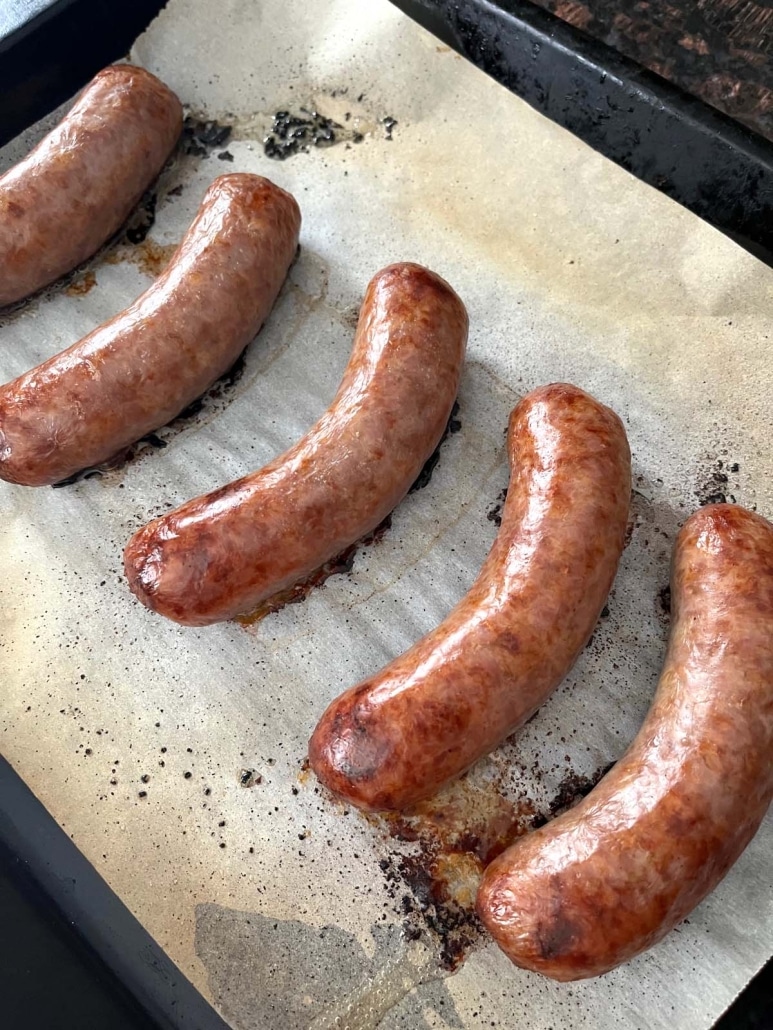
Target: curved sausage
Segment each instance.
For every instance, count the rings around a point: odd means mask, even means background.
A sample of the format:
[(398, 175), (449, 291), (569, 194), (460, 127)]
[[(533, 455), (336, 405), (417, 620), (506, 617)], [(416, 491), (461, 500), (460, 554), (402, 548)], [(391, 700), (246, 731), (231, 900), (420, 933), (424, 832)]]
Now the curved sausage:
[(516, 406), (510, 418), (508, 440), (511, 480), (498, 537), (473, 587), (442, 624), (376, 675), (344, 693), (327, 708), (310, 741), (309, 758), (316, 775), (330, 789), (364, 810), (402, 809), (435, 793), (443, 784), (462, 773), (524, 723), (565, 677), (591, 634), (609, 592), (623, 547), (630, 499), (630, 451), (620, 418), (581, 390), (558, 383), (533, 391)]
[(476, 906), (483, 922), (512, 962), (560, 981), (602, 975), (661, 940), (719, 883), (754, 835), (773, 797), (773, 525), (735, 505), (704, 507), (689, 518), (677, 539), (672, 566), (672, 628), (667, 658), (651, 710), (630, 749), (579, 805), (512, 846), (486, 869)]
[(207, 191), (197, 215), (166, 270), (137, 301), (77, 343), (0, 389), (0, 479), (31, 486), (55, 483), (83, 469), (97, 465), (171, 420), (229, 369), (269, 314), (297, 249), (301, 215), (294, 199), (264, 178), (238, 172), (217, 178)]
[(299, 443), (262, 470), (188, 503), (144, 527), (127, 543), (124, 566), (130, 587), (145, 605), (185, 625), (205, 625), (254, 610), (260, 603), (307, 576), (378, 525), (403, 498), (441, 438), (457, 394), (467, 338), (468, 319), (462, 302), (444, 280), (416, 264), (398, 264), (384, 269), (370, 282), (361, 311), (352, 355), (332, 406)]
[(20, 300), (63, 275), (87, 259), (119, 229), (143, 193), (160, 172), (182, 130), (182, 108), (176, 95), (151, 73), (130, 65), (117, 65), (106, 68), (93, 79), (60, 124), (39, 143), (29, 155), (0, 178), (0, 306)]

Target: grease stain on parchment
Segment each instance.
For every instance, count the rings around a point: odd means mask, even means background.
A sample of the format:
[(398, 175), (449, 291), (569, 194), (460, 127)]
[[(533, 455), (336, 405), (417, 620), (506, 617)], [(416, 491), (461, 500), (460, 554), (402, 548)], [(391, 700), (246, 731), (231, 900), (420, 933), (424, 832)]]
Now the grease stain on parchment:
[[(279, 1027), (283, 1030), (318, 1030), (348, 1027), (352, 1030), (375, 1030), (390, 1010), (400, 1003), (411, 1008), (410, 1025), (417, 1030), (431, 1027), (422, 1014), (424, 1008), (434, 1009), (450, 1028), (464, 1027), (451, 997), (428, 953), (404, 940), (395, 925), (372, 926), (373, 953), (370, 957), (354, 935), (334, 926), (315, 927), (298, 920), (281, 920), (211, 904), (202, 904), (196, 907), (195, 949), (207, 970), (213, 1002), (236, 1030)], [(419, 996), (403, 1001), (417, 987)]]

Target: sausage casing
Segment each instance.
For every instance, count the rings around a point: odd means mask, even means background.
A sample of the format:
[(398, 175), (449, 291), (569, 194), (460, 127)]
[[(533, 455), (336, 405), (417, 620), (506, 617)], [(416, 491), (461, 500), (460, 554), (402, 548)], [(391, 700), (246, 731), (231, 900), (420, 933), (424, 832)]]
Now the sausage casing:
[(196, 217), (165, 271), (136, 302), (72, 346), (0, 389), (0, 478), (23, 485), (50, 485), (106, 460), (175, 417), (228, 370), (268, 316), (296, 252), (301, 216), (294, 198), (264, 178), (236, 172), (216, 179), (207, 191)]
[(701, 509), (689, 518), (676, 541), (672, 569), (672, 629), (667, 657), (651, 709), (632, 746), (590, 794), (573, 809), (516, 843), (486, 869), (476, 906), (485, 925), (513, 963), (562, 981), (604, 974), (657, 942), (692, 911), (726, 874), (755, 833), (773, 797), (773, 525), (740, 507), (722, 504)]
[(84, 90), (64, 119), (21, 161), (0, 178), (0, 307), (21, 299), (63, 275), (87, 259), (118, 230), (168, 158), (182, 130), (182, 109), (178, 98), (164, 83), (143, 69), (122, 63), (102, 70)]
[(352, 355), (333, 404), (303, 439), (265, 468), (187, 504), (146, 525), (129, 542), (124, 553), (128, 585), (145, 605), (185, 625), (206, 625), (254, 610), (260, 603), (302, 579), (376, 527), (403, 498), (441, 438), (458, 391), (469, 323), (463, 304), (448, 284), (423, 267), (405, 262), (380, 271), (369, 285), (360, 315)]
[(311, 738), (309, 756), (316, 775), (330, 789), (363, 809), (402, 809), (435, 793), (447, 780), (459, 775), (526, 721), (564, 678), (592, 633), (611, 586), (624, 545), (630, 497), (630, 453), (623, 425), (615, 414), (579, 388), (556, 383), (533, 391), (518, 404), (510, 417), (508, 440), (511, 480), (498, 536), (471, 590), (439, 626), (381, 672), (344, 693), (328, 707)]

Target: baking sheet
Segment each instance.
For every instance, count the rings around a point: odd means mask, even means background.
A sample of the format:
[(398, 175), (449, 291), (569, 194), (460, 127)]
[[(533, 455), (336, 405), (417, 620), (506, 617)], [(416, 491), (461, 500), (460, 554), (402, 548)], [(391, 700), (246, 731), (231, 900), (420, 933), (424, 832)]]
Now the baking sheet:
[[(515, 968), (479, 933), (467, 911), (478, 869), (458, 837), (471, 828), (483, 849), (567, 802), (625, 749), (648, 707), (664, 653), (669, 553), (678, 524), (700, 503), (724, 494), (771, 516), (773, 499), (768, 471), (772, 390), (768, 353), (773, 273), (715, 231), (580, 144), (443, 47), (387, 3), (172, 0), (131, 55), (174, 87), (196, 118), (233, 126), (230, 140), (198, 126), (157, 187), (154, 224), (107, 249), (74, 279), (0, 318), (0, 375), (4, 381), (64, 347), (134, 299), (167, 260), (212, 179), (228, 169), (260, 172), (296, 194), (304, 215), (301, 254), (267, 326), (249, 350), (238, 381), (215, 390), (197, 414), (159, 433), (165, 448), (146, 447), (128, 466), (66, 488), (34, 490), (0, 484), (1, 744), (4, 753), (110, 884), (234, 1028), (376, 1027), (707, 1028), (773, 951), (770, 817), (721, 887), (657, 948), (598, 981), (560, 985)], [(342, 689), (377, 669), (440, 621), (471, 583), (496, 533), (496, 505), (507, 480), (503, 432), (511, 406), (532, 387), (555, 380), (575, 382), (615, 408), (626, 422), (634, 457), (632, 532), (605, 616), (570, 677), (527, 727), (423, 813), (402, 823), (368, 819), (325, 797), (304, 765), (308, 737), (324, 707)], [(359, 550), (351, 570), (253, 627), (180, 628), (145, 610), (129, 596), (121, 571), (122, 545), (147, 518), (264, 463), (299, 438), (331, 401), (348, 357), (359, 300), (372, 273), (393, 260), (420, 260), (447, 278), (460, 292), (472, 317), (469, 355), (460, 396), (459, 430), (448, 437), (429, 485), (405, 499), (380, 542)], [(318, 110), (343, 125), (342, 142), (278, 161), (266, 157), (262, 141), (277, 111)], [(52, 122), (49, 118), (0, 152), (0, 169), (18, 159)]]

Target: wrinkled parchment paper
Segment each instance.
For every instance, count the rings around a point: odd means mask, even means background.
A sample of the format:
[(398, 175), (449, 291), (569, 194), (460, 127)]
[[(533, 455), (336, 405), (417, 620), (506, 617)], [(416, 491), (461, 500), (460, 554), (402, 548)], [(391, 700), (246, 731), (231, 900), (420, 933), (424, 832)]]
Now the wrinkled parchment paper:
[[(773, 951), (773, 825), (770, 818), (722, 885), (663, 944), (601, 980), (560, 986), (515, 968), (452, 907), (416, 912), (427, 896), (420, 871), (438, 856), (431, 842), (400, 842), (386, 822), (368, 820), (325, 797), (302, 765), (308, 737), (324, 707), (342, 689), (374, 671), (435, 625), (469, 587), (494, 537), (497, 500), (507, 481), (503, 431), (517, 397), (539, 384), (565, 379), (591, 391), (625, 418), (634, 457), (633, 530), (605, 616), (571, 676), (528, 726), (451, 792), (446, 816), (480, 823), (502, 812), (545, 813), (624, 751), (648, 707), (665, 649), (669, 553), (678, 524), (701, 502), (723, 493), (773, 516), (769, 456), (772, 390), (769, 333), (773, 273), (712, 229), (588, 149), (469, 66), (384, 1), (172, 0), (131, 54), (173, 87), (196, 117), (233, 125), (231, 139), (178, 157), (159, 183), (154, 223), (145, 242), (114, 244), (72, 280), (0, 319), (0, 373), (5, 381), (72, 342), (131, 301), (151, 281), (190, 222), (210, 180), (228, 170), (258, 171), (295, 193), (303, 210), (302, 251), (270, 321), (249, 350), (241, 379), (207, 399), (200, 413), (159, 434), (168, 446), (147, 449), (125, 468), (59, 490), (0, 486), (0, 662), (2, 751), (106, 879), (234, 1028), (376, 1027), (707, 1028)], [(382, 541), (359, 551), (351, 571), (249, 629), (230, 623), (198, 631), (175, 626), (136, 604), (121, 577), (120, 551), (130, 534), (151, 516), (263, 464), (299, 438), (331, 401), (349, 354), (357, 308), (368, 278), (383, 265), (399, 259), (422, 261), (449, 279), (469, 306), (472, 338), (460, 398), (460, 429), (445, 442), (431, 482), (400, 505)], [(279, 162), (265, 157), (262, 140), (276, 111), (315, 109), (343, 125), (345, 141)], [(3, 170), (19, 158), (52, 122), (52, 116), (0, 152)], [(465, 860), (451, 893), (463, 908), (474, 888), (475, 862)]]

